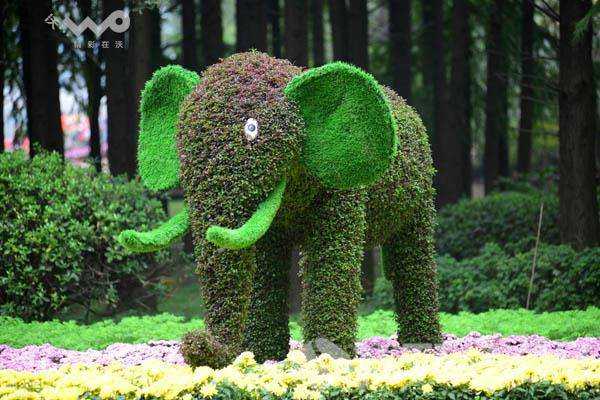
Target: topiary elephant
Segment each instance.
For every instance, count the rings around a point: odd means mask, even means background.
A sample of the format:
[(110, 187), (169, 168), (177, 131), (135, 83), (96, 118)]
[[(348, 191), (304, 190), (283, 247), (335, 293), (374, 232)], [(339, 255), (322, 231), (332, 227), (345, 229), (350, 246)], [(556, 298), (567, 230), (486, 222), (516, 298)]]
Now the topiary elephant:
[(200, 355), (195, 362), (219, 366), (244, 349), (253, 351), (258, 360), (285, 358), (289, 340), (287, 300), (289, 260), (293, 245), (302, 248), (303, 324), (305, 340), (324, 338), (353, 355), (359, 301), (361, 296), (360, 271), (363, 249), (382, 244), (385, 270), (394, 287), (399, 339), (405, 342), (436, 342), (440, 338), (432, 230), (434, 215), (432, 177), (434, 173), (426, 131), (416, 112), (391, 90), (379, 85), (372, 76), (348, 64), (337, 62), (304, 71), (288, 62), (255, 51), (233, 55), (206, 69), (201, 77), (176, 65), (157, 70), (142, 93), (138, 158), (140, 177), (149, 188), (159, 191), (182, 185), (187, 207), (159, 228), (148, 232), (124, 231), (118, 240), (132, 251), (145, 252), (165, 248), (191, 228), (202, 294), (207, 308), (205, 318), (207, 338), (197, 346), (207, 353), (225, 348), (227, 356), (216, 359)]

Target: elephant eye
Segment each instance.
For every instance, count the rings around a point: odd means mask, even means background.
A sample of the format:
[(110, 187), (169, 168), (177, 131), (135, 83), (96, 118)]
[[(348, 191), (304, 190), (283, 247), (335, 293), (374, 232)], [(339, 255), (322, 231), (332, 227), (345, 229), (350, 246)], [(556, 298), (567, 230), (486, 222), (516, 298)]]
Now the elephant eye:
[(246, 122), (244, 128), (244, 130), (245, 136), (248, 141), (252, 141), (257, 137), (258, 133), (258, 122), (253, 118), (249, 118)]

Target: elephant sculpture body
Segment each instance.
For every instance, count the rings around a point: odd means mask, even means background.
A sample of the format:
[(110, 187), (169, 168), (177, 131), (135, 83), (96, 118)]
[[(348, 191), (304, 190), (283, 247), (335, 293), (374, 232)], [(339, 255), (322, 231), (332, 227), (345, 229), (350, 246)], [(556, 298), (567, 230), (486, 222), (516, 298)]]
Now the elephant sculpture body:
[(253, 351), (258, 360), (281, 359), (287, 354), (289, 343), (287, 292), (291, 250), (296, 245), (301, 249), (302, 309), (305, 340), (324, 338), (353, 355), (359, 301), (361, 296), (360, 273), (363, 249), (383, 245), (385, 273), (394, 286), (399, 341), (408, 342), (437, 342), (440, 337), (432, 231), (434, 216), (432, 177), (434, 173), (426, 131), (416, 112), (391, 90), (377, 84), (373, 77), (348, 64), (334, 63), (304, 71), (288, 62), (255, 51), (233, 55), (206, 69), (201, 77), (176, 65), (160, 69), (147, 84), (142, 95), (138, 164), (144, 184), (158, 191), (182, 185), (185, 195), (186, 209), (155, 230), (147, 232), (124, 231), (118, 240), (133, 251), (152, 251), (169, 245), (190, 228), (193, 235), (200, 286), (206, 306), (206, 336), (199, 347), (210, 354), (214, 345), (228, 354), (218, 360), (200, 355), (197, 363), (219, 366), (244, 349)]

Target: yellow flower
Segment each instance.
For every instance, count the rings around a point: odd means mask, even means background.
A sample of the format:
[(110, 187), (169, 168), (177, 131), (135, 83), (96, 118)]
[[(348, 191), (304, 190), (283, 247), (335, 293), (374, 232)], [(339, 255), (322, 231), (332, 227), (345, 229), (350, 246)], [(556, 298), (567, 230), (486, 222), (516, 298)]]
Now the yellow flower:
[(422, 393), (423, 392), (425, 394), (433, 392), (433, 387), (429, 384), (425, 384), (421, 386)]
[(216, 385), (212, 383), (209, 383), (204, 385), (200, 388), (200, 392), (202, 396), (208, 398), (212, 398), (218, 392), (217, 389)]
[(307, 362), (306, 356), (302, 351), (298, 350), (293, 350), (288, 353), (287, 358), (288, 361), (298, 364), (303, 364)]
[(251, 352), (246, 351), (242, 353), (234, 360), (233, 365), (234, 365), (241, 369), (256, 365), (256, 360), (255, 362), (254, 354)]

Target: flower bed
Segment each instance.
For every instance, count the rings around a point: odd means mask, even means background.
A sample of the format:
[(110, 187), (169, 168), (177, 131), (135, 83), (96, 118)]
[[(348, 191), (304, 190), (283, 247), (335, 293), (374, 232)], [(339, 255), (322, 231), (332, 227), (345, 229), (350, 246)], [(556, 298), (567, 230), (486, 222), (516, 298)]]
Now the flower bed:
[[(105, 365), (118, 362), (128, 365), (139, 365), (146, 361), (153, 359), (173, 364), (183, 364), (183, 359), (179, 352), (179, 341), (150, 341), (146, 344), (131, 344), (119, 343), (111, 345), (103, 350), (94, 350), (78, 351), (58, 348), (48, 344), (38, 346), (32, 345), (17, 349), (4, 345), (0, 345), (0, 369), (13, 369), (21, 371), (38, 371), (58, 368), (64, 365), (81, 363)], [(574, 341), (564, 342), (550, 340), (541, 336), (519, 336), (483, 335), (473, 332), (461, 338), (453, 335), (445, 334), (443, 343), (432, 349), (426, 349), (425, 352), (440, 355), (455, 353), (472, 349), (494, 354), (517, 355), (553, 355), (560, 358), (576, 358), (589, 357), (600, 359), (600, 338), (580, 338)], [(358, 358), (381, 358), (389, 355), (398, 356), (410, 351), (414, 351), (401, 346), (394, 338), (373, 337), (356, 343)], [(291, 349), (301, 349), (300, 342), (291, 340)]]
[(333, 359), (327, 354), (307, 362), (303, 353), (297, 350), (290, 353), (284, 362), (256, 364), (251, 353), (242, 353), (232, 365), (220, 370), (201, 367), (195, 370), (183, 365), (175, 365), (156, 360), (146, 362), (138, 366), (126, 366), (118, 363), (107, 366), (91, 365), (64, 366), (59, 369), (34, 373), (0, 369), (0, 398), (7, 399), (187, 399), (282, 399), (305, 400), (355, 398), (388, 399), (447, 398), (511, 398), (526, 399), (595, 398), (600, 395), (600, 360), (590, 358), (578, 359), (563, 359), (553, 356), (512, 356), (484, 353), (475, 350), (439, 356), (420, 353), (407, 353), (397, 357), (390, 356), (379, 359)]

